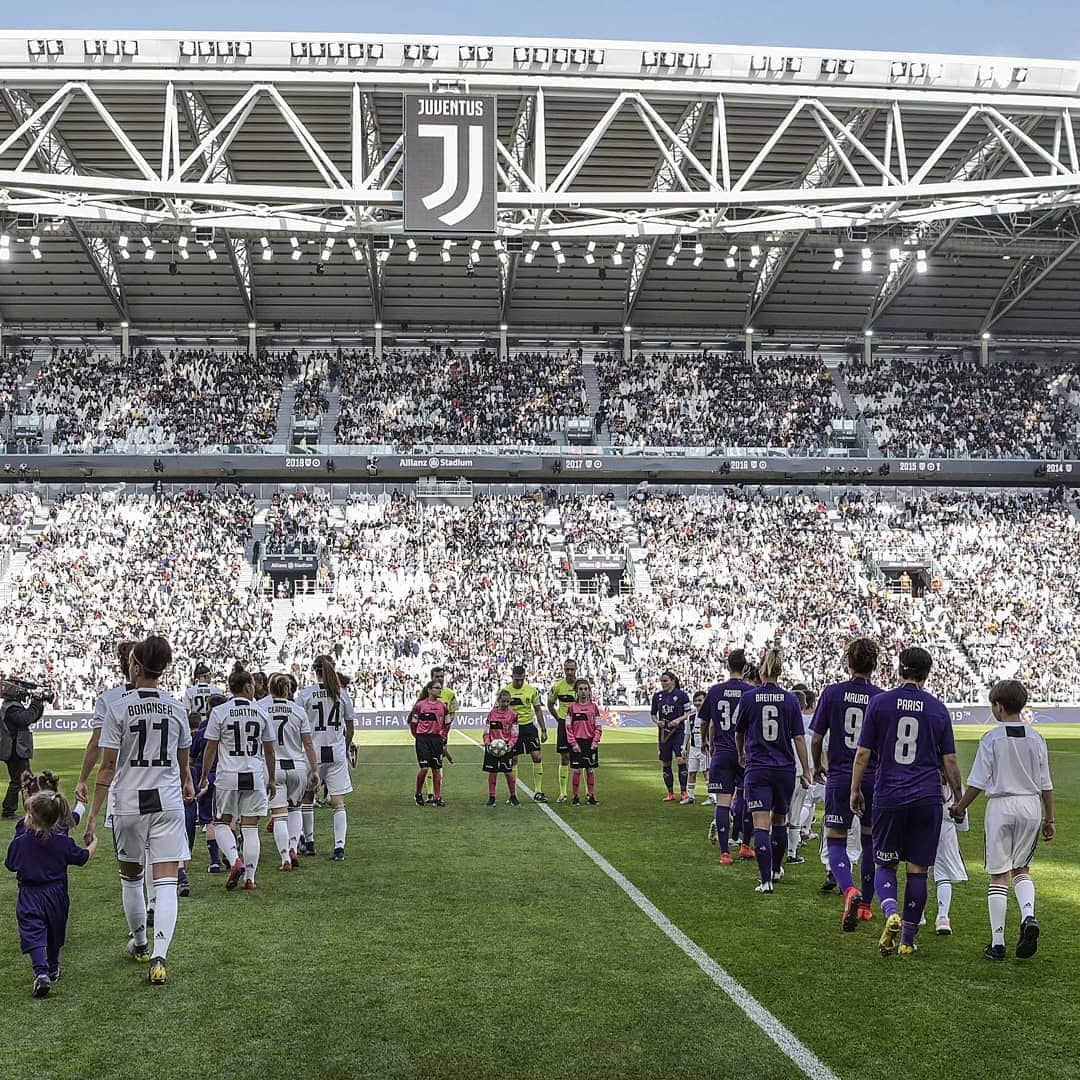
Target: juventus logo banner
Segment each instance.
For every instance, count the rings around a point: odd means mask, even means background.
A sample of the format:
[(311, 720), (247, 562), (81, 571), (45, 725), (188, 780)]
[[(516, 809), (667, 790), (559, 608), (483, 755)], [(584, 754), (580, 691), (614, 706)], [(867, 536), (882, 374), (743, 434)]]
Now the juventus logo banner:
[(406, 231), (435, 235), (495, 233), (496, 223), (496, 100), (494, 96), (417, 94), (404, 96), (404, 121), (405, 143), (404, 211)]

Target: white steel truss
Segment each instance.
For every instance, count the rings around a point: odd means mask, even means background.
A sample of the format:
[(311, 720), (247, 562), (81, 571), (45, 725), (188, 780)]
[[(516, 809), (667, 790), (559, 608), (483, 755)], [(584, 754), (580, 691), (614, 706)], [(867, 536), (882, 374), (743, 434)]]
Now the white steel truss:
[[(44, 172), (65, 176), (75, 176), (79, 170), (69, 148), (56, 130), (56, 123), (70, 102), (70, 97), (61, 98), (48, 124), (34, 119), (35, 107), (28, 95), (19, 89), (5, 88), (0, 91), (0, 97), (13, 121), (18, 124), (29, 121), (28, 134), (33, 133), (33, 139), (22, 160), (24, 164), (33, 159)], [(99, 236), (88, 236), (78, 222), (72, 220), (71, 225), (73, 235), (83, 250), (117, 313), (124, 320), (128, 319), (128, 308), (124, 290), (115, 261), (107, 240)]]
[[(533, 169), (519, 160), (520, 148), (499, 144), (498, 222), (501, 235), (656, 237), (681, 233), (774, 233), (896, 224), (906, 226), (1075, 205), (1080, 199), (1074, 94), (1030, 93), (981, 85), (965, 92), (926, 85), (847, 86), (823, 77), (815, 82), (616, 78), (478, 72), (447, 90), (493, 91), (533, 102)], [(0, 208), (97, 223), (217, 227), (236, 235), (276, 233), (392, 233), (402, 231), (402, 138), (374, 154), (364, 109), (349, 108), (356, 96), (385, 112), (404, 90), (431, 89), (435, 81), (426, 71), (269, 71), (67, 66), (0, 69), (0, 89), (24, 94), (33, 111), (0, 127)], [(313, 180), (279, 183), (270, 166), (260, 180), (241, 179), (220, 167), (257, 106), (270, 108), (311, 167)], [(614, 123), (626, 108), (634, 112), (662, 153), (676, 183), (670, 191), (631, 187), (613, 170), (603, 186), (581, 178), (619, 138)], [(37, 153), (54, 129), (62, 133), (71, 120), (68, 107), (76, 100), (89, 105), (121, 153), (110, 158), (122, 165), (62, 174), (44, 166)], [(339, 118), (366, 152), (362, 170), (348, 176), (296, 108), (305, 95), (342, 101)], [(180, 158), (174, 95), (212, 91), (230, 93), (233, 104), (215, 124), (196, 132), (196, 146)], [(596, 123), (575, 133), (576, 144), (549, 169), (547, 147), (553, 145), (541, 94), (550, 117), (557, 103), (582, 99), (605, 108)], [(146, 155), (128, 125), (134, 120), (116, 100), (126, 92), (160, 110), (160, 146)], [(956, 168), (988, 134), (1003, 160), (995, 175)], [(675, 106), (682, 116), (697, 109), (710, 138), (694, 139), (665, 121)], [(804, 182), (824, 137), (834, 165), (826, 182), (809, 187)], [(760, 123), (740, 127), (732, 117), (758, 115)], [(869, 112), (873, 118), (864, 132), (853, 121)], [(802, 167), (792, 166), (792, 151), (806, 155)]]
[[(505, 166), (497, 162), (499, 178), (507, 190), (520, 191), (529, 181), (528, 169), (533, 148), (533, 137), (537, 113), (543, 116), (543, 94), (541, 90), (536, 97), (525, 97), (520, 99), (512, 133), (509, 159)], [(503, 249), (498, 254), (500, 278), (500, 325), (509, 324), (514, 287), (520, 254)]]
[[(181, 97), (188, 120), (195, 138), (203, 150), (209, 172), (214, 182), (234, 183), (232, 168), (227, 151), (218, 152), (218, 147), (211, 135), (215, 125), (201, 94), (192, 88), (181, 91)], [(230, 262), (249, 320), (256, 320), (255, 299), (251, 276), (248, 242), (245, 238), (232, 236), (226, 232), (224, 236)], [(163, 143), (163, 175), (168, 169), (170, 161), (179, 161), (178, 127), (175, 104), (175, 88), (167, 88), (166, 117), (166, 137)]]

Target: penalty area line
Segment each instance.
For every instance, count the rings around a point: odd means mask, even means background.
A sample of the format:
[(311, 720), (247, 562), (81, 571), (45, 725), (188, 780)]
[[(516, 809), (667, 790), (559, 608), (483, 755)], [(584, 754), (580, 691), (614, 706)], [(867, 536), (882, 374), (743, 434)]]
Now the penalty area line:
[[(836, 1075), (772, 1013), (738, 982), (699, 945), (667, 917), (653, 902), (571, 826), (545, 803), (534, 803), (591, 861), (596, 864), (669, 940), (691, 959), (796, 1066), (805, 1076), (818, 1080), (837, 1080)], [(483, 745), (458, 728), (457, 733), (482, 750)], [(519, 778), (518, 787), (531, 799), (532, 791)]]

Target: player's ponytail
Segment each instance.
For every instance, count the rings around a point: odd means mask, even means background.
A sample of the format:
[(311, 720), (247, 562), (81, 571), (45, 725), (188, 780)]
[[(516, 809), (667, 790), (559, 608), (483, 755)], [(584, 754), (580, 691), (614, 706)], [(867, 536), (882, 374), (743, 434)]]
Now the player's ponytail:
[(293, 680), (290, 675), (283, 673), (276, 673), (270, 677), (268, 684), (270, 696), (277, 700), (288, 700), (292, 698), (294, 693)]
[(156, 680), (160, 678), (171, 664), (173, 655), (171, 646), (165, 637), (158, 635), (151, 635), (133, 646), (131, 656), (134, 661), (142, 670), (147, 679)]
[(775, 682), (782, 672), (782, 664), (779, 651), (775, 649), (770, 649), (765, 654), (760, 667), (760, 675), (763, 682), (768, 681)]
[(235, 697), (246, 696), (245, 693), (249, 688), (253, 690), (254, 684), (252, 676), (244, 667), (240, 661), (236, 661), (228, 679), (228, 687), (231, 694)]
[(324, 654), (316, 657), (313, 666), (316, 675), (319, 681), (328, 694), (336, 701), (340, 698), (342, 683), (331, 657)]

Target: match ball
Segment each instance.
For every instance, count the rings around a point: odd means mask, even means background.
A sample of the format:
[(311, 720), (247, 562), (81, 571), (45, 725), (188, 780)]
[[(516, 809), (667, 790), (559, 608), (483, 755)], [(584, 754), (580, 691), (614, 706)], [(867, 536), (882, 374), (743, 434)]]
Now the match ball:
[(494, 739), (487, 745), (488, 752), (494, 757), (500, 758), (506, 756), (510, 749), (509, 744), (505, 739)]

